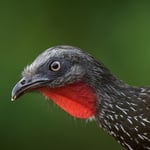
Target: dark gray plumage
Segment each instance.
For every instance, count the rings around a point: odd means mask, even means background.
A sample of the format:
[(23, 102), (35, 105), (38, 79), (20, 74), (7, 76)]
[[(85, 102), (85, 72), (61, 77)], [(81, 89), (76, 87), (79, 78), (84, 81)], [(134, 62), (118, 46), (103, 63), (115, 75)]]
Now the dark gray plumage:
[[(89, 85), (92, 88), (96, 95), (96, 110), (95, 119), (99, 126), (103, 128), (107, 132), (111, 135), (120, 143), (125, 147), (130, 150), (150, 150), (150, 87), (132, 87), (119, 80), (114, 76), (110, 72), (102, 63), (98, 61), (90, 55), (84, 52), (77, 48), (69, 46), (56, 46), (58, 47), (53, 47), (47, 50), (37, 57), (34, 62), (25, 69), (23, 73), (23, 79), (19, 81), (12, 91), (12, 96), (13, 100), (17, 99), (21, 95), (29, 91), (37, 89), (46, 85), (50, 88), (63, 87), (64, 85), (73, 83), (78, 81), (82, 81)], [(57, 74), (52, 72), (50, 74), (47, 70), (47, 64), (53, 60), (61, 61), (62, 65), (62, 69)], [(31, 80), (34, 80), (35, 85), (31, 87)]]

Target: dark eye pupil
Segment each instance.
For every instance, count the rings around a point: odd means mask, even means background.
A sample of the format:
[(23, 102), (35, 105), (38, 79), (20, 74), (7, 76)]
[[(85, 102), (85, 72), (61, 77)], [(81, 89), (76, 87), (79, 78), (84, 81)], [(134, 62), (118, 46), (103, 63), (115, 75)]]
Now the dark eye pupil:
[(54, 63), (50, 66), (54, 69), (57, 69), (59, 67), (58, 63)]
[(49, 69), (52, 71), (56, 71), (60, 70), (61, 66), (59, 61), (55, 61), (51, 63)]

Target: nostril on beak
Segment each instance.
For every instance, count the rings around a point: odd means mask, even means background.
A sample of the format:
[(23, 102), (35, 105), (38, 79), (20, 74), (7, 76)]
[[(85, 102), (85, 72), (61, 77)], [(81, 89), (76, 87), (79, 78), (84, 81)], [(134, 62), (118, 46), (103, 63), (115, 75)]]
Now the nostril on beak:
[(26, 84), (31, 82), (33, 80), (26, 78), (25, 78), (21, 80), (20, 83), (22, 86)]
[(26, 80), (23, 80), (20, 82), (22, 86), (23, 85), (26, 83)]

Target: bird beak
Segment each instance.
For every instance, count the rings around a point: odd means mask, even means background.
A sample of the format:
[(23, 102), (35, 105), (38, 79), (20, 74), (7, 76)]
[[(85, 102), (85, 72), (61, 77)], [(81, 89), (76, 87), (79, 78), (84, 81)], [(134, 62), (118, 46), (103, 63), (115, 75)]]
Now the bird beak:
[(14, 101), (20, 97), (22, 95), (28, 92), (30, 92), (44, 86), (45, 84), (46, 86), (46, 82), (47, 84), (49, 80), (45, 78), (40, 78), (36, 77), (36, 78), (27, 77), (23, 77), (14, 87), (12, 91), (12, 95), (11, 100)]

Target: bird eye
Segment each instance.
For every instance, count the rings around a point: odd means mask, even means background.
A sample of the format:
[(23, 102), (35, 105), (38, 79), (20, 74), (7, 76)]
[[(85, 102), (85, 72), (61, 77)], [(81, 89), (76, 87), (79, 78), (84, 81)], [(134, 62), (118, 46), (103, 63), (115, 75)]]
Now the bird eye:
[(61, 65), (59, 61), (55, 61), (50, 64), (49, 69), (52, 71), (59, 71), (61, 67)]

